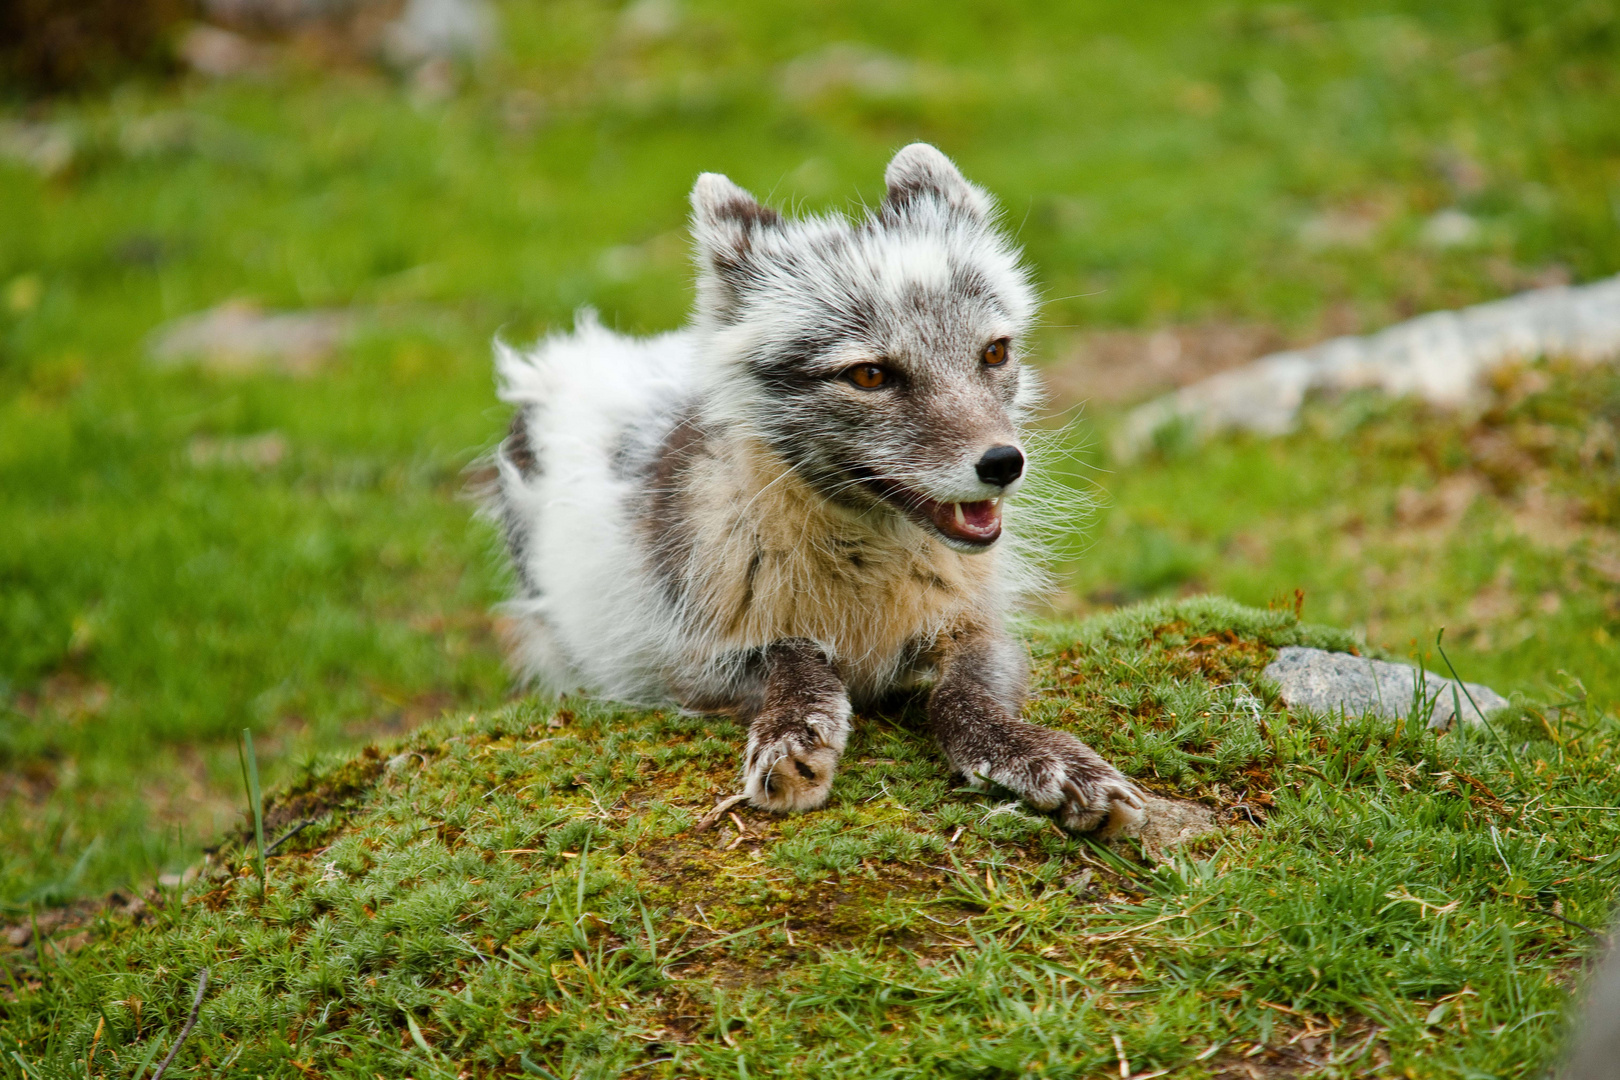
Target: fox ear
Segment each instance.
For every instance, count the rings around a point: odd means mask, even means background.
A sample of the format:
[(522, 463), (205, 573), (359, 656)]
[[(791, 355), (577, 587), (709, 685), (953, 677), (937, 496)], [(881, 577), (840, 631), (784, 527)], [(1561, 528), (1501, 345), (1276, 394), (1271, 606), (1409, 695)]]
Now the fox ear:
[(700, 303), (723, 321), (731, 321), (754, 272), (752, 264), (756, 243), (763, 233), (776, 230), (782, 223), (781, 216), (721, 174), (705, 173), (698, 177), (691, 194), (692, 215), (691, 226), (699, 267)]
[(914, 142), (898, 151), (885, 171), (886, 194), (883, 207), (899, 215), (922, 201), (933, 201), (982, 223), (988, 222), (993, 212), (993, 204), (983, 191), (966, 180), (954, 164), (933, 145)]
[(721, 174), (705, 173), (699, 176), (691, 193), (692, 231), (701, 256), (719, 266), (721, 262), (733, 263), (748, 257), (758, 233), (778, 227), (782, 219), (777, 212), (759, 202), (749, 193)]

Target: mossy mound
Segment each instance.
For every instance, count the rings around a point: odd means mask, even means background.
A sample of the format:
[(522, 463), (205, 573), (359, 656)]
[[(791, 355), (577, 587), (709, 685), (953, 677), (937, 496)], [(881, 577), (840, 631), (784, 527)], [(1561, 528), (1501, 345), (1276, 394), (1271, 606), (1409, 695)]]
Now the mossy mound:
[(1089, 1076), (1181, 1068), (1180, 1076), (1224, 1075), (1249, 1064), (1269, 1070), (1531, 1075), (1549, 1059), (1567, 993), (1563, 977), (1586, 944), (1574, 923), (1600, 923), (1615, 887), (1618, 815), (1579, 808), (1620, 805), (1613, 724), (1591, 714), (1525, 708), (1488, 732), (1435, 734), (1381, 719), (1333, 723), (1285, 711), (1259, 673), (1281, 644), (1350, 648), (1346, 635), (1299, 624), (1293, 616), (1207, 599), (1140, 606), (1077, 625), (1031, 631), (1038, 680), (1030, 718), (1074, 731), (1159, 795), (1208, 805), (1217, 830), (1170, 853), (1073, 837), (1007, 799), (956, 789), (921, 729), (918, 702), (861, 719), (825, 811), (780, 819), (742, 807), (704, 833), (693, 825), (735, 786), (743, 729), (729, 722), (581, 702), (516, 704), (492, 716), (459, 717), (306, 778), (272, 803), (271, 834), (315, 818), (273, 854), (262, 894), (247, 846), (227, 845), (197, 882), (136, 915), (103, 916), (84, 947), (0, 950), (2, 1051), (29, 1076), (130, 1076), (173, 1043), (204, 967), (213, 985), (172, 1075), (355, 1076)]

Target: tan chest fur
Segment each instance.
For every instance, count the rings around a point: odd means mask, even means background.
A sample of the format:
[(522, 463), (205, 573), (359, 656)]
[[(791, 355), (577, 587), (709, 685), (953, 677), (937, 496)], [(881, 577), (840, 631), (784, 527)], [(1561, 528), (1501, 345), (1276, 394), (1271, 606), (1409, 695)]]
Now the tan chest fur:
[(891, 678), (897, 659), (918, 636), (930, 637), (993, 605), (996, 551), (965, 555), (883, 513), (857, 515), (826, 502), (769, 452), (753, 446), (709, 458), (688, 475), (686, 490), (692, 544), (685, 576), (689, 599), (709, 631), (710, 642), (728, 649), (756, 647), (787, 637), (804, 637), (832, 646), (845, 680), (853, 686)]

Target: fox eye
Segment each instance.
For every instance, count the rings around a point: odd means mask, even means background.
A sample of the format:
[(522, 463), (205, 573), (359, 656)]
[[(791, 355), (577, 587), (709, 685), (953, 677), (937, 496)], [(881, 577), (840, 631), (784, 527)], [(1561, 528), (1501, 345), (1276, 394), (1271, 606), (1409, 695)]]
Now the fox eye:
[(893, 377), (889, 371), (881, 365), (870, 363), (853, 365), (843, 373), (843, 377), (859, 388), (869, 390), (881, 388), (893, 381)]
[(985, 347), (982, 356), (983, 363), (987, 366), (998, 366), (1006, 362), (1009, 354), (1007, 339), (998, 339)]

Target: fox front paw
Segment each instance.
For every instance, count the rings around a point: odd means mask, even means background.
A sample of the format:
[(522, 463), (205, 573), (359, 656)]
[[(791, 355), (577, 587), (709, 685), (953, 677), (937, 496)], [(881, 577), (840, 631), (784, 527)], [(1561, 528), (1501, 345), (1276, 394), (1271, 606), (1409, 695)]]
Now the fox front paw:
[(1141, 823), (1145, 817), (1145, 800), (1137, 788), (1110, 766), (1110, 776), (1088, 781), (1070, 779), (1063, 784), (1064, 799), (1054, 815), (1063, 829), (1078, 833), (1094, 832), (1105, 839)]
[(822, 741), (811, 731), (785, 733), (767, 741), (750, 737), (745, 763), (745, 793), (752, 806), (776, 812), (803, 812), (821, 807), (828, 798), (839, 754), (838, 749)]
[(1052, 815), (1063, 829), (1072, 832), (1111, 835), (1143, 821), (1145, 803), (1142, 793), (1130, 780), (1079, 740), (1065, 733), (1020, 723), (1019, 738), (1010, 739), (1004, 756), (981, 762), (970, 774), (970, 779), (989, 780), (1017, 794), (1033, 808)]
[(849, 732), (849, 709), (841, 699), (829, 708), (762, 715), (751, 724), (745, 759), (744, 791), (753, 806), (777, 812), (799, 812), (818, 808), (827, 802), (836, 766)]

